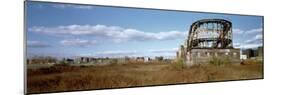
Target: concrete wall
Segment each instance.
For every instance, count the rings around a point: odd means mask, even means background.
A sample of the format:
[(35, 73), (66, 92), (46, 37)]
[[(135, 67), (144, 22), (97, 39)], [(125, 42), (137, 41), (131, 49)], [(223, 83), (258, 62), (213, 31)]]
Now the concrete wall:
[(240, 49), (192, 49), (190, 52), (190, 62), (187, 63), (189, 64), (193, 64), (204, 63), (208, 63), (214, 58), (212, 57), (223, 58), (227, 58), (227, 57), (231, 60), (228, 60), (232, 63), (240, 63)]

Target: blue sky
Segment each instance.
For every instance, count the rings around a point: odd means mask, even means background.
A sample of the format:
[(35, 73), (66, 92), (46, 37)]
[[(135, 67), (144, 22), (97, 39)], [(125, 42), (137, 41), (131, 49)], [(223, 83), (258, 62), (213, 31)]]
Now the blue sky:
[(98, 6), (80, 5), (34, 2), (27, 2), (26, 14), (27, 32), (26, 34), (27, 38), (27, 56), (46, 56), (67, 57), (84, 56), (107, 57), (136, 56), (176, 56), (176, 51), (180, 44), (186, 39), (190, 25), (197, 20), (209, 18), (216, 18), (225, 19), (231, 21), (233, 25), (233, 36), (234, 46), (237, 48), (254, 48), (262, 45), (262, 29), (263, 26), (262, 17), (258, 16), (252, 16), (230, 15), (222, 14), (200, 13), (175, 11), (155, 10), (143, 9), (123, 8)]

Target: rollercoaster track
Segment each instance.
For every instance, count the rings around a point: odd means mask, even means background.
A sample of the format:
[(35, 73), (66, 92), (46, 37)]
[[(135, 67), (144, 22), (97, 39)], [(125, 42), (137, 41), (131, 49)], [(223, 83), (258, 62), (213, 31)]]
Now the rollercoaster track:
[(187, 44), (187, 49), (196, 48), (232, 48), (232, 23), (229, 21), (222, 19), (203, 19), (195, 22), (191, 25), (188, 37), (186, 44)]

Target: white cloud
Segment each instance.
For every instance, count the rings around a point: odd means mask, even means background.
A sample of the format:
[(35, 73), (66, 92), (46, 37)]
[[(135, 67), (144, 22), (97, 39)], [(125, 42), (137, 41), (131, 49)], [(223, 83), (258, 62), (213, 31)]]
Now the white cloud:
[(246, 40), (245, 43), (250, 43), (256, 40), (250, 39), (248, 40)]
[(39, 41), (27, 41), (27, 47), (36, 48), (42, 48), (49, 47), (51, 46), (47, 44)]
[(155, 53), (176, 53), (178, 49), (179, 48), (173, 48), (171, 49), (160, 49), (154, 50), (150, 50), (150, 52)]
[(245, 32), (243, 30), (239, 29), (233, 29), (233, 33), (236, 34), (243, 34)]
[(262, 33), (263, 31), (263, 29), (262, 28), (258, 28), (256, 29), (252, 29), (245, 32), (246, 34), (257, 33)]
[(263, 33), (262, 35), (263, 29), (261, 28), (257, 28), (255, 29), (245, 30), (237, 29), (233, 29), (233, 33), (238, 35), (235, 35), (235, 38), (240, 39), (241, 42), (237, 43), (235, 43), (233, 44), (235, 48), (244, 48), (242, 49), (249, 48), (254, 48), (260, 46), (262, 46), (263, 38)]
[(234, 43), (234, 47), (237, 48), (245, 49), (252, 48), (256, 48), (263, 45), (261, 44), (263, 43), (250, 43), (244, 42), (246, 43)]
[(262, 40), (263, 39), (263, 35), (261, 34), (259, 34), (255, 36), (255, 39), (258, 40)]
[(233, 44), (235, 48), (240, 48), (244, 49), (251, 48), (255, 48), (263, 45), (263, 41), (262, 34), (258, 34), (253, 37), (251, 38), (253, 39), (249, 39), (244, 42), (240, 43), (235, 43)]
[(66, 40), (63, 40), (59, 42), (63, 45), (74, 46), (78, 46), (83, 47), (90, 46), (96, 44), (96, 41), (95, 40), (89, 41), (90, 40), (76, 39), (70, 39)]
[(72, 8), (85, 9), (92, 9), (93, 7), (94, 6), (84, 5), (80, 5), (66, 4), (56, 4), (54, 5), (53, 6), (53, 7), (58, 8), (63, 8), (61, 9), (66, 8)]
[(258, 28), (254, 29), (247, 30), (237, 29), (233, 29), (233, 33), (236, 34), (249, 34), (258, 33), (262, 33), (263, 31), (263, 29), (261, 28)]
[(242, 43), (233, 43), (233, 46), (236, 48), (240, 48), (241, 44)]
[(255, 43), (251, 44), (245, 44), (240, 46), (240, 48), (246, 49), (249, 48), (255, 48), (263, 45), (261, 44), (263, 43)]
[(124, 50), (117, 50), (105, 51), (94, 53), (81, 54), (78, 56), (87, 56), (102, 57), (126, 57), (124, 56), (133, 57), (138, 57), (149, 56), (144, 53), (154, 53), (149, 57), (162, 56), (166, 57), (170, 57), (174, 56), (177, 50), (177, 48), (172, 48), (170, 49), (159, 49), (144, 51)]
[(100, 57), (118, 57), (131, 56), (129, 57), (133, 56), (137, 56), (135, 55), (139, 53), (136, 51), (124, 51), (118, 50), (120, 51), (107, 51), (99, 52), (95, 54), (93, 54), (93, 56)]
[(116, 42), (118, 42), (130, 40), (140, 41), (153, 40), (171, 40), (180, 38), (184, 38), (186, 36), (186, 32), (173, 31), (161, 32), (144, 32), (136, 29), (124, 28), (117, 26), (96, 25), (69, 25), (67, 26), (47, 27), (40, 26), (38, 27), (36, 26), (29, 28), (29, 31), (34, 32), (49, 34), (60, 35), (80, 36), (88, 36), (103, 37), (111, 39)]
[(256, 35), (251, 39), (245, 41), (246, 44), (255, 43), (262, 43), (263, 39), (262, 36), (263, 38), (262, 34), (258, 34)]

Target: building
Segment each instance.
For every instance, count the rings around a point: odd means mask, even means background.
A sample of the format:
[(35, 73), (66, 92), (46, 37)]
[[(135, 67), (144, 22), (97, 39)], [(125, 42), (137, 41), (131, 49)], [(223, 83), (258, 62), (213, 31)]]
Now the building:
[(257, 48), (259, 49), (257, 50), (258, 54), (259, 57), (263, 57), (263, 47), (261, 46)]
[(261, 59), (263, 56), (263, 47), (261, 46), (257, 48), (250, 48), (242, 51), (242, 54), (247, 56), (248, 60), (250, 58), (260, 57)]
[(229, 21), (222, 19), (203, 19), (193, 23), (190, 27), (189, 33), (186, 40), (185, 40), (183, 45), (181, 45), (177, 53), (177, 58), (180, 58), (184, 60), (186, 64), (190, 64), (209, 63), (214, 57), (221, 58), (228, 58), (231, 63), (240, 63), (240, 49), (233, 48), (232, 31), (232, 23)]

